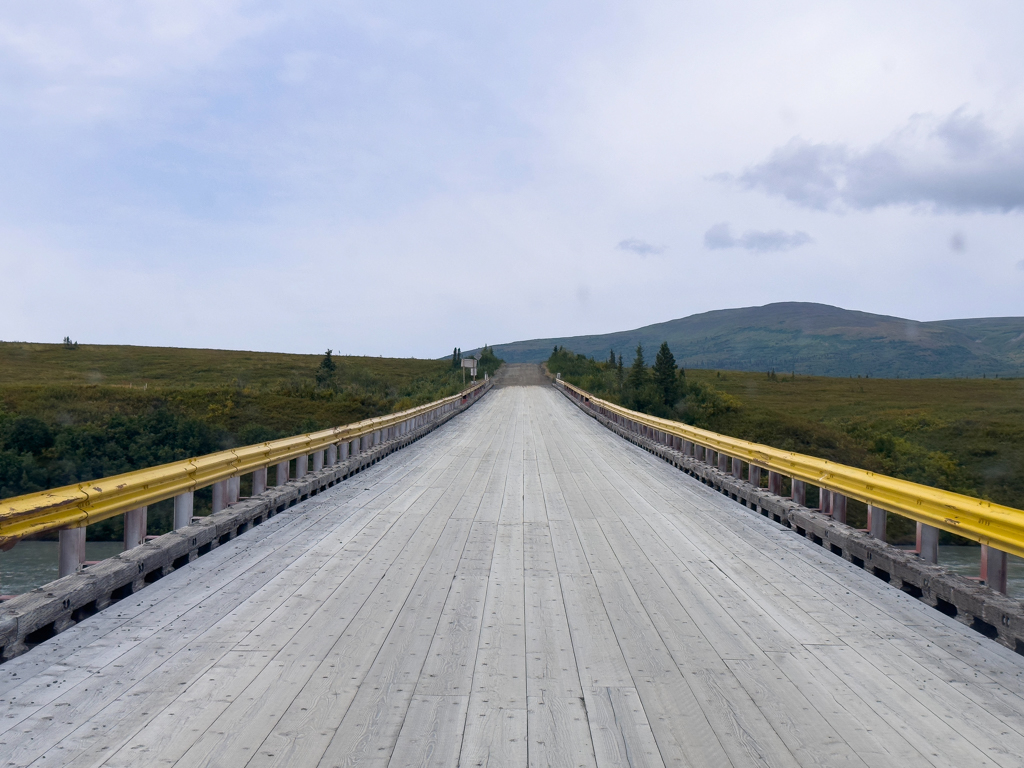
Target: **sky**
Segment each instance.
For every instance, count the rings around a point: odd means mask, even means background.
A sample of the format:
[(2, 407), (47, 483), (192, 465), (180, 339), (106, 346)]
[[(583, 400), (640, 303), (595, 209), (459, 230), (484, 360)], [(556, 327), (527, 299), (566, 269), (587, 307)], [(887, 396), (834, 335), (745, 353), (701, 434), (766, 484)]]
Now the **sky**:
[(425, 357), (520, 339), (618, 331), (716, 309), (789, 301), (813, 301), (920, 320), (1024, 315), (1024, 5), (1011, 2), (602, 2), (342, 2), (211, 0), (45, 0), (0, 5), (0, 340), (177, 346)]

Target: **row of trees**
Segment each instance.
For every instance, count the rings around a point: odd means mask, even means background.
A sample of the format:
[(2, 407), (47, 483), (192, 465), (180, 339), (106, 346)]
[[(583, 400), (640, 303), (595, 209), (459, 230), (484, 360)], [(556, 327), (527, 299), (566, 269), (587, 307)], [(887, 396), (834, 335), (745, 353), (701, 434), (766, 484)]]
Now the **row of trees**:
[(735, 399), (704, 382), (687, 380), (684, 369), (679, 368), (667, 342), (663, 342), (657, 352), (653, 366), (648, 366), (642, 345), (637, 345), (631, 366), (625, 368), (622, 355), (610, 350), (608, 360), (599, 363), (592, 357), (577, 355), (563, 347), (555, 347), (547, 363), (549, 371), (562, 374), (562, 378), (603, 398), (611, 400), (632, 409), (705, 427), (713, 416), (736, 409), (739, 405)]

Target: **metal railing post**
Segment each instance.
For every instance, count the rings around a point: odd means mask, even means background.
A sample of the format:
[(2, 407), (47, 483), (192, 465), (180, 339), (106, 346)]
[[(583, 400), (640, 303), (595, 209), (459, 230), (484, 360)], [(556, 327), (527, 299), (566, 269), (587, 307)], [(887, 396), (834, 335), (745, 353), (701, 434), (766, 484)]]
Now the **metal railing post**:
[(791, 483), (791, 497), (794, 502), (802, 506), (806, 506), (806, 483), (803, 481), (796, 478), (792, 478)]
[(832, 490), (830, 503), (831, 505), (832, 519), (837, 522), (846, 524), (847, 520), (847, 497)]
[(228, 480), (222, 480), (213, 484), (212, 489), (212, 513), (218, 513), (227, 507), (228, 489)]
[(58, 570), (59, 578), (77, 573), (81, 568), (85, 560), (86, 527), (61, 529), (58, 532)]
[(916, 547), (919, 557), (926, 562), (938, 564), (938, 551), (939, 529), (917, 521), (916, 528)]
[(871, 537), (884, 541), (886, 537), (887, 512), (883, 509), (868, 504), (868, 532)]
[(194, 491), (188, 491), (174, 497), (173, 526), (174, 530), (185, 527), (191, 523), (191, 519), (193, 515), (194, 501)]
[(1007, 553), (983, 544), (981, 554), (981, 578), (988, 587), (1005, 594), (1007, 590)]
[(264, 467), (256, 470), (252, 474), (252, 486), (251, 495), (256, 496), (261, 494), (266, 491), (268, 483), (268, 467)]
[(123, 541), (125, 550), (132, 549), (145, 543), (147, 524), (147, 517), (148, 507), (144, 506), (129, 511), (124, 514), (123, 527)]

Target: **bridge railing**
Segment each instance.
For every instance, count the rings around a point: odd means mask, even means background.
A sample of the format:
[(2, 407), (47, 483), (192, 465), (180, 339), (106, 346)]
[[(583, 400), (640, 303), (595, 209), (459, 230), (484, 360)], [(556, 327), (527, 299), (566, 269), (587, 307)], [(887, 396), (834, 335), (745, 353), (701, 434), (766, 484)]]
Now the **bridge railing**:
[(731, 437), (678, 422), (637, 412), (599, 398), (567, 382), (558, 379), (557, 384), (582, 405), (604, 416), (620, 426), (717, 467), (721, 471), (760, 487), (763, 472), (767, 472), (767, 490), (781, 496), (784, 476), (791, 478), (791, 498), (805, 506), (807, 485), (819, 487), (819, 510), (837, 522), (846, 523), (847, 498), (856, 499), (868, 505), (868, 534), (884, 541), (886, 533), (886, 514), (892, 512), (909, 518), (917, 522), (917, 553), (927, 562), (936, 563), (938, 559), (938, 536), (940, 529), (982, 544), (981, 579), (998, 591), (1006, 592), (1007, 552), (1024, 557), (1024, 511), (977, 498), (942, 490), (817, 458)]
[(420, 428), (483, 394), (490, 385), (480, 382), (455, 395), (404, 411), (312, 433), (236, 448), (110, 477), (0, 500), (0, 551), (9, 549), (25, 536), (57, 530), (59, 539), (60, 578), (78, 571), (84, 562), (86, 526), (123, 514), (126, 550), (145, 543), (147, 507), (168, 499), (174, 499), (173, 530), (189, 525), (193, 516), (194, 492), (212, 485), (212, 511), (216, 513), (239, 500), (241, 477), (251, 473), (253, 497), (267, 490), (269, 467), (276, 467), (275, 485), (282, 485), (290, 479), (291, 461), (295, 461), (295, 478), (301, 478), (311, 470), (318, 471), (380, 444)]

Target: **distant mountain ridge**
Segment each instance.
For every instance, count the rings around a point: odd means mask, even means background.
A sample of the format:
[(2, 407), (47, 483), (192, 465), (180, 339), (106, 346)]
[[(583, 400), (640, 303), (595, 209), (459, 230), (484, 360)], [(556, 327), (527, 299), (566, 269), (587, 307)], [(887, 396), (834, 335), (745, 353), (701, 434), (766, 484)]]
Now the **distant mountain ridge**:
[(1024, 317), (970, 319), (923, 322), (805, 302), (784, 302), (755, 307), (712, 311), (626, 331), (606, 334), (540, 339), (493, 345), (496, 354), (508, 362), (536, 362), (545, 361), (556, 344), (603, 361), (611, 349), (631, 362), (637, 344), (642, 344), (651, 361), (660, 342), (667, 341), (680, 365), (684, 367), (776, 372), (829, 376), (868, 376), (882, 378), (908, 378), (1024, 375)]

